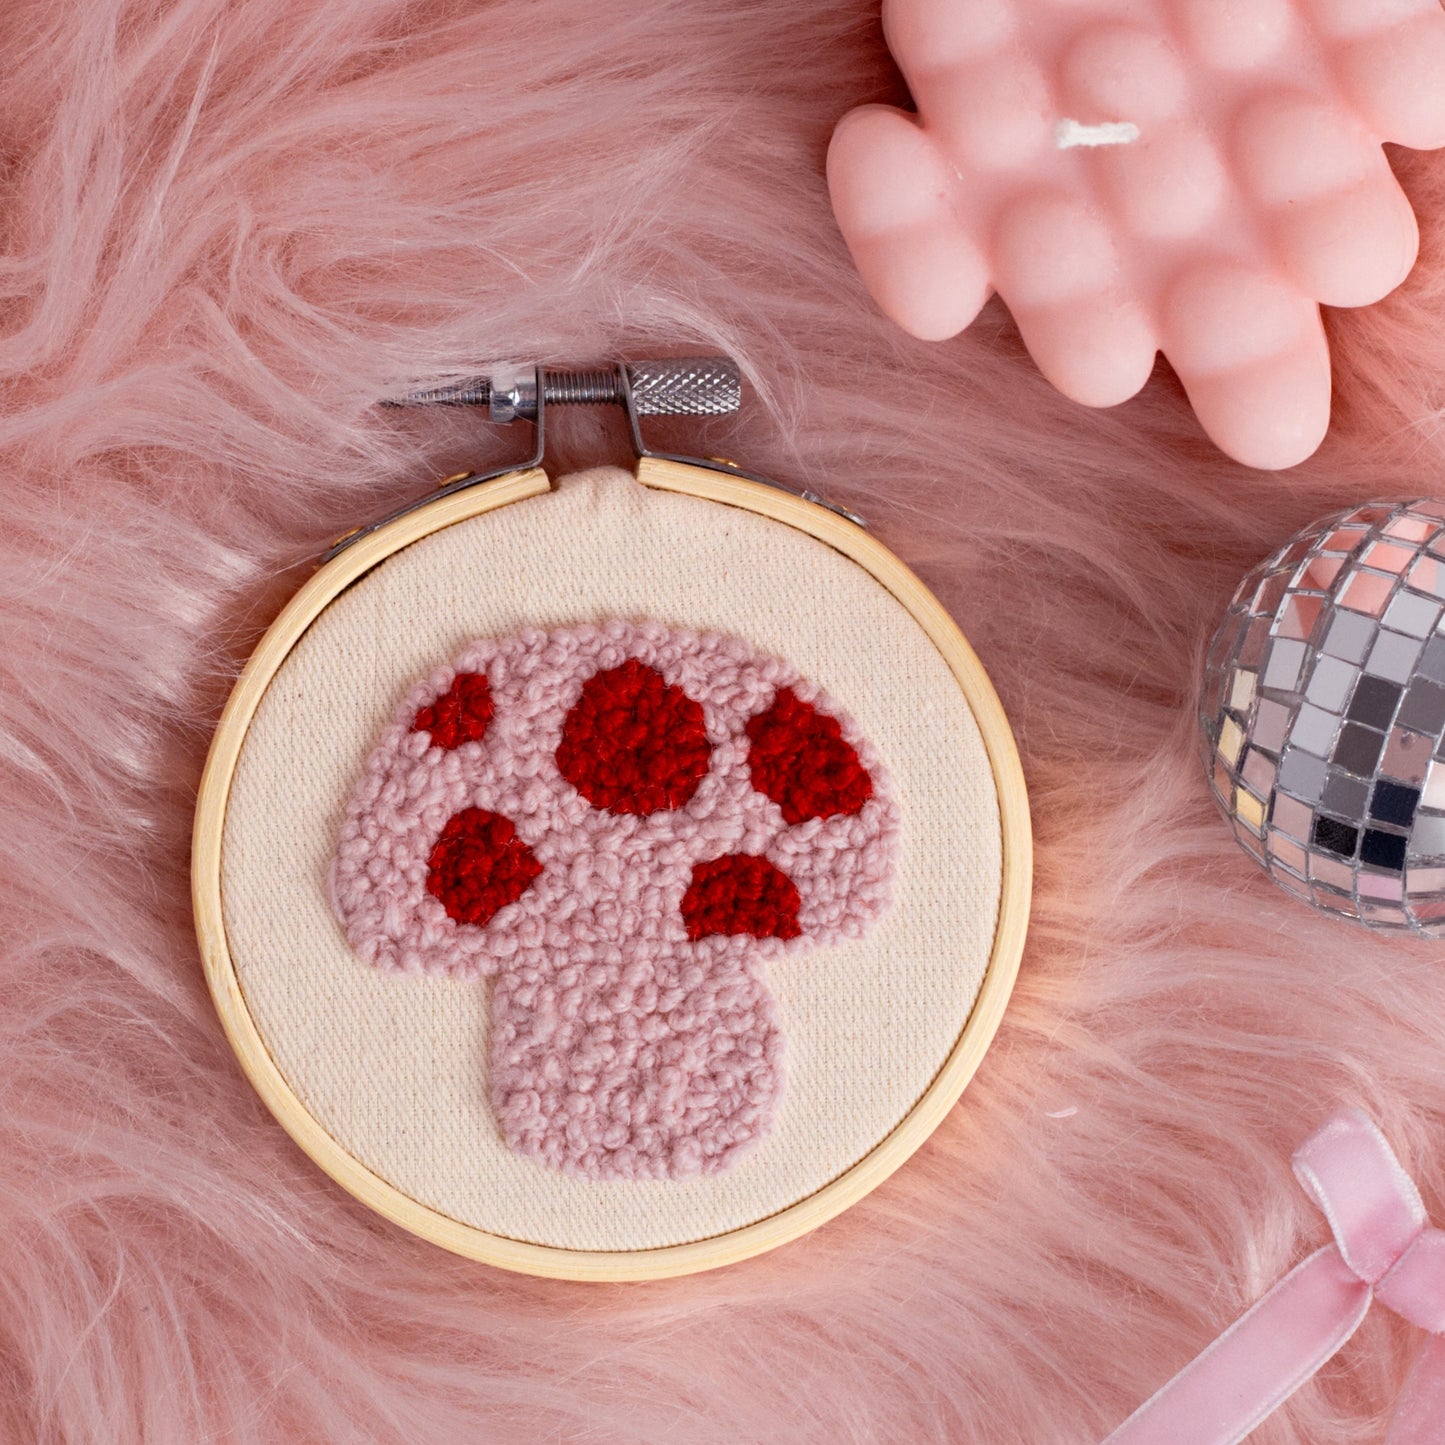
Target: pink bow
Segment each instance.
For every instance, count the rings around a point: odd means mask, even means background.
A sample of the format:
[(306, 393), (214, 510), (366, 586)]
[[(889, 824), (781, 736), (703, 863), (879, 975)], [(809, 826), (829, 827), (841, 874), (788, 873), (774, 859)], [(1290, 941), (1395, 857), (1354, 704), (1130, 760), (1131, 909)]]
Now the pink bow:
[(1445, 1234), (1428, 1225), (1420, 1195), (1376, 1125), (1358, 1111), (1348, 1111), (1331, 1118), (1294, 1155), (1295, 1176), (1331, 1225), (1335, 1241), (1310, 1255), (1200, 1355), (1111, 1434), (1103, 1445), (1232, 1445), (1253, 1430), (1348, 1341), (1376, 1300), (1430, 1333), (1396, 1413), (1386, 1445), (1440, 1445), (1445, 1436)]

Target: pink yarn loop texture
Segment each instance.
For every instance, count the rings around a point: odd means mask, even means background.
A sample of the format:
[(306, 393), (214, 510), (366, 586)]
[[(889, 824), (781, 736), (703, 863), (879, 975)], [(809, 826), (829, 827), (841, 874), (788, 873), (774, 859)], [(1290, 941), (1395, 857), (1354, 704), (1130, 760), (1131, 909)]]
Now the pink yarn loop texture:
[[(1107, 1438), (1111, 1445), (1237, 1445), (1350, 1340), (1375, 1300), (1436, 1337), (1445, 1332), (1445, 1232), (1429, 1226), (1418, 1191), (1377, 1127), (1359, 1111), (1345, 1111), (1328, 1121), (1296, 1151), (1293, 1167), (1303, 1189), (1328, 1220), (1335, 1241), (1312, 1255)], [(1390, 1429), (1389, 1445), (1438, 1445), (1445, 1437), (1445, 1419), (1437, 1409), (1445, 1389), (1445, 1360), (1438, 1337), (1423, 1351)]]
[[(360, 957), (387, 972), (493, 978), (490, 1091), (500, 1130), (513, 1150), (577, 1176), (600, 1179), (679, 1179), (726, 1170), (767, 1135), (783, 1092), (783, 1029), (764, 974), (768, 960), (792, 966), (811, 947), (862, 935), (889, 904), (901, 820), (882, 761), (850, 720), (788, 665), (727, 636), (613, 621), (476, 643), (412, 691), (366, 765), (341, 832), (330, 884), (335, 912)], [(759, 786), (757, 719), (772, 717), (781, 698), (801, 726), (769, 733), (769, 763), (790, 781), (780, 801)], [(485, 697), (478, 724), (463, 732), (452, 723), (461, 694)]]

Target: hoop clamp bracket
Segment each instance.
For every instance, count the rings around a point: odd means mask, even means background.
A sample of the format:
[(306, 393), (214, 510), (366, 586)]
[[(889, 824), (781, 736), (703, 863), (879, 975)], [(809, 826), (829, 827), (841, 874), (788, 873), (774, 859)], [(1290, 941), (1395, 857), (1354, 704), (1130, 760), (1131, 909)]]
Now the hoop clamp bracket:
[[(587, 369), (555, 368), (539, 364), (497, 366), (478, 376), (402, 394), (383, 403), (388, 407), (465, 406), (484, 408), (489, 421), (504, 425), (527, 420), (535, 429), (530, 457), (481, 473), (464, 472), (447, 479), (439, 489), (335, 540), (320, 559), (326, 563), (359, 539), (437, 499), (517, 471), (540, 466), (544, 457), (547, 408), (554, 406), (615, 405), (624, 408), (637, 457), (671, 461), (745, 478), (786, 491), (794, 490), (722, 458), (689, 456), (654, 450), (643, 437), (641, 417), (659, 415), (708, 417), (735, 413), (741, 406), (741, 375), (735, 362), (725, 355), (637, 361)], [(861, 517), (809, 491), (795, 493), (865, 528)]]

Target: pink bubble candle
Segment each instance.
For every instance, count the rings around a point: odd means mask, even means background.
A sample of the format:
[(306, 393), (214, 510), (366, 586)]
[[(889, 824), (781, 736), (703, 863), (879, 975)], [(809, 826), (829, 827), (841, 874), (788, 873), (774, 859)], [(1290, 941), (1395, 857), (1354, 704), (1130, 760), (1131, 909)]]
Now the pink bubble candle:
[(1414, 215), (1380, 148), (1385, 139), (1422, 150), (1445, 145), (1445, 15), (1439, 0), (884, 0), (885, 35), (917, 102), (918, 115), (875, 104), (850, 112), (834, 134), (827, 167), (835, 211), (864, 279), (883, 309), (915, 336), (942, 340), (967, 327), (994, 290), (1006, 301), (1039, 368), (1066, 395), (1091, 407), (1118, 404), (1143, 387), (1161, 350), (1173, 364), (1206, 431), (1225, 452), (1258, 468), (1288, 467), (1312, 454), (1328, 427), (1331, 367), (1318, 305), (1361, 306), (1382, 298), (1409, 274), (1419, 245)]

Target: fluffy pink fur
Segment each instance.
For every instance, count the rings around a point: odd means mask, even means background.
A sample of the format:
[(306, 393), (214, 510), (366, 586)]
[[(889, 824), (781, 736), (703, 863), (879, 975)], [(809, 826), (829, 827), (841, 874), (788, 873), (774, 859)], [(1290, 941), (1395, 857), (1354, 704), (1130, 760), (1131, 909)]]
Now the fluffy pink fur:
[[(1289, 1175), (1289, 1150), (1334, 1107), (1355, 1103), (1379, 1121), (1445, 1221), (1445, 957), (1438, 946), (1370, 937), (1288, 900), (1240, 854), (1217, 820), (1196, 762), (1190, 702), (1201, 646), (1242, 571), (1315, 516), (1371, 496), (1445, 491), (1445, 157), (1393, 156), (1423, 223), (1422, 259), (1407, 285), (1378, 307), (1329, 317), (1338, 384), (1333, 434), (1310, 464), (1279, 476), (1248, 472), (1208, 446), (1167, 370), (1117, 411), (1080, 411), (1041, 380), (1000, 307), (946, 346), (911, 341), (873, 311), (830, 219), (820, 168), (831, 123), (860, 100), (902, 100), (869, 0), (645, 0), (606, 9), (559, 0), (87, 0), (14, 0), (2, 8), (0, 420), (0, 828), (3, 1114), (0, 1436), (22, 1442), (278, 1442), (1086, 1442), (1102, 1435), (1325, 1233)], [(467, 463), (490, 464), (520, 444), (465, 413), (396, 414), (373, 404), (402, 378), (438, 379), (495, 356), (593, 357), (712, 347), (738, 353), (752, 382), (745, 413), (708, 447), (859, 508), (950, 604), (996, 678), (1024, 747), (1039, 840), (1038, 902), (1022, 978), (997, 1043), (962, 1103), (914, 1160), (865, 1202), (804, 1241), (724, 1272), (650, 1286), (589, 1287), (511, 1277), (443, 1254), (366, 1213), (298, 1153), (242, 1080), (207, 999), (191, 933), (186, 869), (190, 808), (209, 730), (244, 652), (327, 539)], [(1341, 1359), (1257, 1435), (1267, 1445), (1374, 1441), (1416, 1342), (1377, 1310)], [(561, 465), (623, 456), (615, 417), (558, 415)]]
[[(495, 979), (489, 1092), (504, 1138), (517, 1152), (581, 1177), (680, 1178), (725, 1171), (769, 1133), (784, 1087), (784, 1037), (765, 966), (792, 966), (814, 946), (861, 935), (889, 905), (900, 816), (887, 772), (854, 723), (783, 660), (757, 653), (739, 638), (616, 620), (475, 643), (409, 692), (363, 769), (341, 830), (330, 878), (334, 912), (360, 959), (387, 972)], [(705, 774), (681, 806), (638, 814), (595, 807), (559, 768), (559, 742), (589, 678), (638, 660), (700, 707), (710, 754)], [(787, 825), (782, 807), (755, 787), (748, 722), (769, 711), (783, 688), (836, 721), (873, 782), (873, 794), (856, 811)], [(429, 888), (429, 858), (453, 817), (473, 808), (506, 820), (541, 872), (483, 925), (460, 921)], [(684, 921), (698, 866), (737, 857), (766, 860), (794, 890), (796, 936), (695, 935)], [(452, 688), (459, 674), (486, 677), (494, 712), (484, 736), (448, 750), (417, 724)]]

